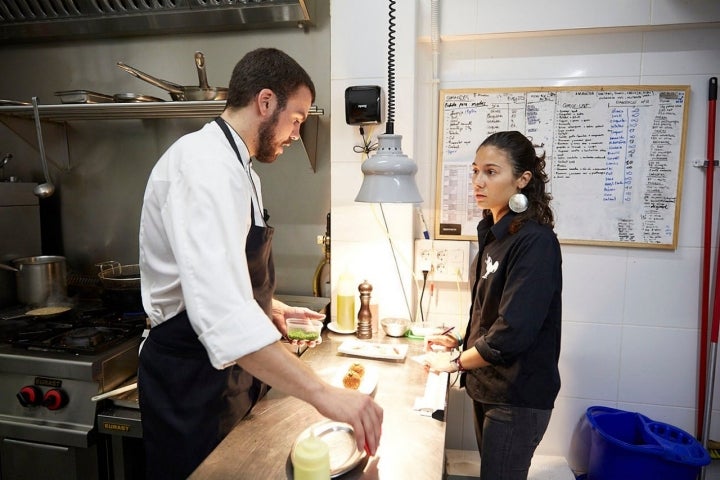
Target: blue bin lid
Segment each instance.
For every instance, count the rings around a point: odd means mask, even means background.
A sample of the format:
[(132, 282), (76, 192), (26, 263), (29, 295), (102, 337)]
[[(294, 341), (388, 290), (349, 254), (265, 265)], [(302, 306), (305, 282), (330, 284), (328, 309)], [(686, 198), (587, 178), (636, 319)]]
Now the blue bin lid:
[[(710, 456), (706, 449), (693, 437), (683, 430), (665, 423), (655, 421), (637, 412), (630, 412), (602, 406), (592, 406), (587, 409), (586, 416), (592, 429), (600, 435), (607, 441), (622, 448), (636, 453), (657, 456), (671, 462), (681, 463), (686, 465), (703, 466), (710, 463)], [(628, 439), (632, 435), (632, 443), (623, 439)]]

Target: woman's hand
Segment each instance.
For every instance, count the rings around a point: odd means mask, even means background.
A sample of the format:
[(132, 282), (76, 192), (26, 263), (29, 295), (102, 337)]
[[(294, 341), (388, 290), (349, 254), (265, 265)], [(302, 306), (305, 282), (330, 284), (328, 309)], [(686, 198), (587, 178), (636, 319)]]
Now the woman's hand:
[(458, 366), (453, 361), (453, 357), (457, 357), (460, 353), (455, 351), (459, 346), (459, 342), (456, 337), (447, 335), (430, 335), (425, 338), (425, 350), (429, 352), (426, 356), (424, 364), (428, 370), (435, 372), (444, 372), (453, 373), (458, 371)]
[(457, 338), (446, 335), (432, 335), (425, 338), (425, 351), (452, 350), (458, 348), (459, 344)]
[(459, 354), (456, 352), (447, 351), (443, 352), (436, 351), (438, 352), (432, 352), (425, 355), (424, 365), (429, 371), (436, 372), (442, 372), (453, 373), (459, 370), (458, 364), (454, 360)]

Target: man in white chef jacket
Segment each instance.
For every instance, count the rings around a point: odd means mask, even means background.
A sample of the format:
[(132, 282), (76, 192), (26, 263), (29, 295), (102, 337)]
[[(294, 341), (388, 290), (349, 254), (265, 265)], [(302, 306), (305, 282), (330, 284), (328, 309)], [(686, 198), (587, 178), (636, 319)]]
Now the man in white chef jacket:
[(315, 97), (314, 84), (304, 69), (291, 58), (277, 49), (257, 49), (244, 56), (233, 69), (226, 107), (221, 116), (175, 142), (158, 161), (151, 174), (145, 191), (140, 228), (140, 261), (143, 304), (152, 327), (140, 353), (139, 394), (148, 479), (185, 479), (250, 409), (270, 385), (312, 404), (324, 416), (353, 425), (358, 446), (374, 454), (379, 442), (383, 410), (367, 395), (329, 385), (278, 342), (286, 332), (285, 317), (324, 318), (306, 308), (290, 307), (272, 298), (275, 282), (271, 245), (273, 231), (263, 206), (260, 180), (252, 166), (253, 162), (271, 163), (297, 138)]

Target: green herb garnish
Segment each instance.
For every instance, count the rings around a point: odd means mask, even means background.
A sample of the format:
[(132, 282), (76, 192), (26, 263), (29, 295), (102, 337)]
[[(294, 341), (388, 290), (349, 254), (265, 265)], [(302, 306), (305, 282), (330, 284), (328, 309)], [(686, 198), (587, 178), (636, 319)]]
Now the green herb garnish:
[(312, 341), (317, 339), (319, 335), (315, 332), (307, 332), (303, 330), (294, 330), (289, 332), (288, 333), (288, 338), (292, 340), (299, 340)]

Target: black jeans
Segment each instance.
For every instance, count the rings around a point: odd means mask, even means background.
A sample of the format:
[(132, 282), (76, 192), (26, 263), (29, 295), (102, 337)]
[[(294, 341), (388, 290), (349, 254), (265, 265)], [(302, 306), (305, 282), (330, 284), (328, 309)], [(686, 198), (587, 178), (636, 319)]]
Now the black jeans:
[(526, 480), (533, 455), (548, 426), (552, 410), (545, 410), (479, 403), (473, 401), (474, 407), (475, 428), (477, 443), (481, 458), (481, 467), (480, 480)]

